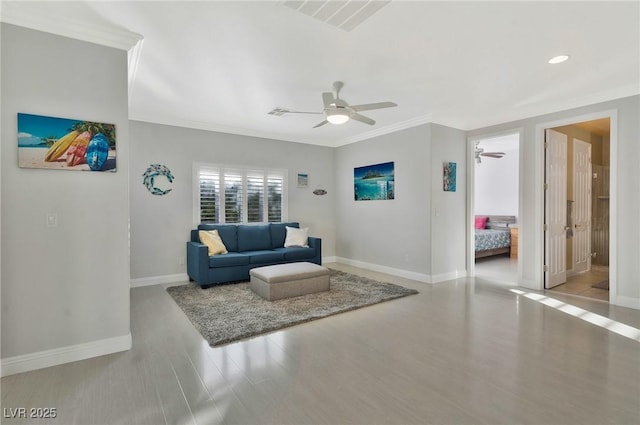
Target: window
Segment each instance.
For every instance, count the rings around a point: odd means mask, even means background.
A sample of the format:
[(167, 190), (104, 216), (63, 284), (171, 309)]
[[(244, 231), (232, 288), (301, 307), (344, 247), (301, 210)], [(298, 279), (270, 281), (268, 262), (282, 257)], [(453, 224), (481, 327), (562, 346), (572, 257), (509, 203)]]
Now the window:
[(283, 170), (273, 170), (194, 164), (194, 186), (198, 192), (194, 194), (194, 222), (199, 223), (246, 223), (279, 222), (286, 221), (285, 194), (285, 177), (287, 172)]

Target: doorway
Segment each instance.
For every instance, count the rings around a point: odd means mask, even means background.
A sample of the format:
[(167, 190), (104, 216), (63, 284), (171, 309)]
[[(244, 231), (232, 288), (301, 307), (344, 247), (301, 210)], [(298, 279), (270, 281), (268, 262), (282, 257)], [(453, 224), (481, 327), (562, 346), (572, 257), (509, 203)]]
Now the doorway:
[(518, 242), (520, 193), (520, 132), (513, 132), (505, 134), (482, 137), (471, 141), (473, 158), (472, 213), (474, 224), (472, 247), (472, 257), (473, 275), (514, 286), (518, 285)]
[(608, 117), (549, 128), (545, 132), (545, 187), (544, 230), (545, 270), (544, 289), (608, 301), (610, 297), (609, 293), (610, 197), (611, 119)]

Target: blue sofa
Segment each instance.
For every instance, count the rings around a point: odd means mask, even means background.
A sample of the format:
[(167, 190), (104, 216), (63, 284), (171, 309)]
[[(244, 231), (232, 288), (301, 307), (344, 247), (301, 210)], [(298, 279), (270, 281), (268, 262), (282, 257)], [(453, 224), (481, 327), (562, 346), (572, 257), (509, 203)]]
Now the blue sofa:
[[(249, 272), (252, 268), (276, 264), (307, 261), (321, 265), (321, 238), (308, 237), (308, 247), (284, 247), (286, 235), (286, 226), (299, 228), (299, 222), (273, 223), (258, 225), (226, 224), (200, 224), (197, 229), (191, 230), (191, 237), (187, 244), (187, 270), (189, 278), (204, 287), (222, 283), (249, 280)], [(217, 230), (228, 252), (209, 257), (207, 245), (200, 243), (198, 230)]]

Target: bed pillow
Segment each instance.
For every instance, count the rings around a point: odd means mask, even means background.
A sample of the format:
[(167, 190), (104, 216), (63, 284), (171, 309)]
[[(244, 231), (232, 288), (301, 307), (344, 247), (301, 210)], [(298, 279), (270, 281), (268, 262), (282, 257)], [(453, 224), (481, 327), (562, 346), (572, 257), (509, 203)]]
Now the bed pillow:
[(297, 228), (286, 226), (286, 236), (284, 244), (284, 247), (309, 247), (308, 242), (308, 228)]
[(220, 254), (227, 254), (228, 252), (223, 242), (219, 235), (217, 230), (209, 230), (211, 231), (199, 230), (199, 237), (201, 242), (208, 247), (208, 255), (212, 256)]
[(475, 229), (485, 229), (488, 218), (489, 217), (483, 216), (476, 216), (475, 219)]

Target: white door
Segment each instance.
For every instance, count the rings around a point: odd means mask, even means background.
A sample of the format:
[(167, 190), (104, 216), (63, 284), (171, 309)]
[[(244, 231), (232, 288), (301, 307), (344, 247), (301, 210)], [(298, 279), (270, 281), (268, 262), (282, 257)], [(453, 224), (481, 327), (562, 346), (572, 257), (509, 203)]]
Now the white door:
[(591, 230), (590, 226), (591, 218), (591, 197), (592, 175), (591, 152), (591, 144), (585, 142), (574, 138), (573, 149), (573, 196), (574, 200), (573, 205), (574, 209), (573, 214), (573, 270), (577, 273), (590, 270), (591, 262)]
[(546, 227), (545, 236), (545, 288), (549, 289), (566, 282), (566, 247), (567, 178), (567, 136), (551, 129), (546, 129), (545, 167), (545, 223)]

